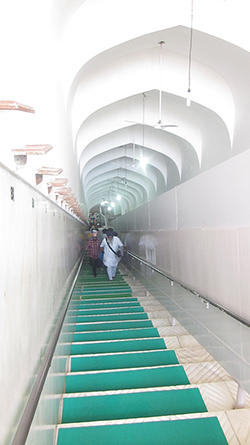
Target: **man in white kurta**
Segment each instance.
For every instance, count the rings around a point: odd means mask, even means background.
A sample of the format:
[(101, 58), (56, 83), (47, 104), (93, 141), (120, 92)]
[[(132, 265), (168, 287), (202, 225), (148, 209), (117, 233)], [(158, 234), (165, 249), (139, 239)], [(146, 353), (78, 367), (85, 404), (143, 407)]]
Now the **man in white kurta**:
[(117, 266), (121, 258), (117, 256), (118, 255), (114, 252), (117, 252), (123, 248), (123, 245), (116, 232), (113, 231), (113, 229), (107, 229), (106, 234), (106, 238), (103, 239), (101, 245), (100, 244), (101, 251), (105, 252), (104, 253), (103, 258), (103, 262), (104, 264), (107, 268), (107, 272), (109, 280), (112, 281), (115, 277)]

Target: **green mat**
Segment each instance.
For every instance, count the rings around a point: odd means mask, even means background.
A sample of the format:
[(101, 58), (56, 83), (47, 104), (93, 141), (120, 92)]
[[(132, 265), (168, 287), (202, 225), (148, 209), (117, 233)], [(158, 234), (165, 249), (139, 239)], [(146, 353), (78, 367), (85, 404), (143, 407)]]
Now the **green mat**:
[(117, 322), (117, 321), (102, 323), (94, 322), (96, 323), (80, 323), (76, 324), (75, 328), (76, 332), (94, 331), (103, 330), (114, 330), (125, 329), (138, 328), (153, 327), (151, 320), (136, 320), (132, 321), (121, 321)]
[(71, 355), (90, 354), (107, 353), (111, 353), (131, 351), (140, 351), (162, 349), (166, 349), (165, 341), (161, 338), (155, 338), (153, 339), (124, 340), (105, 342), (96, 342), (86, 343), (72, 344), (71, 349)]
[(91, 309), (79, 309), (79, 315), (96, 315), (100, 314), (101, 315), (105, 314), (130, 313), (144, 312), (144, 309), (140, 306), (138, 307), (131, 307), (119, 308), (121, 307), (115, 308), (111, 308)]
[(188, 385), (189, 381), (183, 367), (181, 366), (166, 366), (168, 367), (118, 371), (78, 374), (68, 374), (66, 377), (66, 393), (87, 392), (96, 391), (119, 390), (138, 388), (146, 388), (167, 386)]
[(100, 298), (102, 299), (89, 299), (91, 300), (85, 299), (81, 301), (80, 300), (80, 305), (83, 304), (92, 304), (99, 303), (104, 304), (104, 303), (123, 302), (127, 303), (128, 302), (138, 302), (137, 298), (130, 297), (126, 297), (116, 298), (114, 297), (110, 299)]
[(71, 372), (111, 369), (133, 368), (140, 367), (158, 366), (178, 364), (178, 360), (174, 351), (162, 350), (156, 351), (131, 353), (99, 355), (91, 356), (71, 357)]
[(104, 286), (100, 287), (101, 288), (94, 286), (87, 286), (82, 288), (82, 292), (83, 294), (87, 293), (87, 292), (92, 294), (97, 293), (101, 293), (101, 294), (110, 292), (112, 293), (116, 292), (123, 293), (130, 293), (131, 295), (132, 291), (131, 288), (128, 286), (119, 285), (121, 286), (114, 285), (116, 286), (110, 286), (110, 285), (105, 287)]
[(84, 300), (84, 303), (80, 303), (79, 308), (81, 310), (88, 309), (92, 309), (117, 308), (117, 309), (125, 307), (141, 307), (139, 302), (134, 301), (132, 302), (124, 302), (100, 303), (101, 302), (95, 303), (88, 303), (86, 304)]
[(120, 296), (130, 298), (131, 296), (131, 291), (129, 294), (127, 291), (123, 293), (119, 291), (115, 291), (114, 293), (110, 292), (112, 291), (104, 293), (100, 291), (100, 292), (96, 294), (96, 293), (87, 292), (83, 294), (82, 292), (78, 295), (83, 299), (89, 299), (94, 298), (92, 299), (101, 298), (116, 298)]
[(115, 287), (123, 287), (130, 288), (130, 286), (122, 279), (117, 279), (110, 282), (105, 279), (105, 281), (100, 279), (98, 276), (98, 282), (97, 279), (90, 280), (86, 279), (83, 283), (81, 287), (80, 285), (77, 289), (79, 290), (79, 289), (88, 287), (92, 288), (92, 287), (96, 288)]
[(227, 441), (216, 417), (207, 417), (209, 418), (190, 419), (161, 422), (153, 422), (137, 423), (118, 425), (111, 425), (92, 427), (60, 428), (58, 434), (58, 440), (57, 445), (67, 445), (71, 444), (84, 445), (228, 445)]
[(138, 328), (136, 329), (127, 329), (112, 331), (88, 332), (82, 332), (74, 334), (74, 342), (94, 341), (105, 340), (111, 340), (135, 338), (155, 337), (159, 337), (158, 329), (154, 328)]
[(77, 397), (65, 398), (63, 402), (63, 408), (62, 423), (83, 422), (124, 419), (141, 418), (156, 416), (164, 416), (190, 413), (207, 412), (207, 410), (198, 388), (189, 389), (162, 391), (121, 394), (99, 396)]
[(143, 312), (138, 312), (140, 313), (120, 314), (109, 315), (85, 316), (80, 316), (80, 314), (77, 318), (77, 322), (83, 323), (86, 322), (91, 322), (108, 321), (131, 320), (148, 319), (148, 315), (147, 314)]
[(85, 274), (82, 279), (77, 285), (76, 287), (77, 289), (87, 284), (88, 285), (94, 284), (98, 282), (102, 282), (108, 284), (109, 284), (109, 280), (108, 282), (107, 277), (102, 274), (101, 275), (99, 272), (98, 277), (94, 278), (94, 276), (89, 274)]

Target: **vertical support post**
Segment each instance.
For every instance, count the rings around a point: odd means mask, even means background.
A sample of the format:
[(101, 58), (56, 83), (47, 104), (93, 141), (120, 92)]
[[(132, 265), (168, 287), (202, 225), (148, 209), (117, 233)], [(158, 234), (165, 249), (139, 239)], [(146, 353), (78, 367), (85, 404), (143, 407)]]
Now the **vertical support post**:
[(238, 386), (236, 400), (235, 409), (239, 409), (244, 408), (245, 404), (246, 395), (246, 391), (239, 385)]
[(171, 319), (171, 326), (176, 326), (177, 322), (177, 321), (173, 316)]

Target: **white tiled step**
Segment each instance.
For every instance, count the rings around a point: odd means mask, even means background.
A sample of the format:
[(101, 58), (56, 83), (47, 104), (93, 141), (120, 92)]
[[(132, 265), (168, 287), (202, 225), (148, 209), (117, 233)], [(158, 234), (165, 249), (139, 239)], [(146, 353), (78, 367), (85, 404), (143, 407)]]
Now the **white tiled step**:
[(222, 368), (220, 364), (215, 361), (213, 362), (205, 362), (193, 364), (194, 363), (183, 364), (184, 369), (191, 384), (201, 383), (222, 382), (233, 380), (231, 376)]

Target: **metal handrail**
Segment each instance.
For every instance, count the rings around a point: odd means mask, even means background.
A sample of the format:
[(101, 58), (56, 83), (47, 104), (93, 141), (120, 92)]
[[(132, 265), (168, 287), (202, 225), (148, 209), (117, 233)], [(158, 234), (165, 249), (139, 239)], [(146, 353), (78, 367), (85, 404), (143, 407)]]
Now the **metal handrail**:
[(126, 253), (130, 256), (137, 260), (148, 267), (166, 278), (170, 281), (177, 284), (194, 295), (198, 297), (203, 301), (201, 302), (208, 303), (212, 306), (215, 307), (243, 324), (248, 327), (250, 327), (250, 322), (242, 317), (236, 314), (230, 310), (223, 306), (218, 304), (203, 296), (198, 292), (194, 290), (187, 287), (171, 277), (161, 270), (157, 268), (153, 265), (126, 249), (124, 249), (124, 253)]
[(26, 441), (33, 419), (38, 403), (51, 363), (57, 343), (71, 298), (73, 290), (81, 268), (84, 258), (83, 254), (79, 260), (79, 265), (74, 279), (69, 291), (54, 333), (49, 343), (47, 350), (40, 368), (35, 382), (31, 392), (19, 424), (12, 442), (12, 445), (24, 445)]

